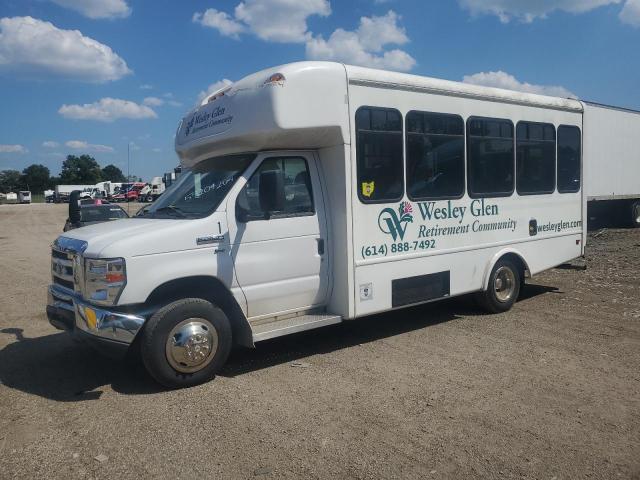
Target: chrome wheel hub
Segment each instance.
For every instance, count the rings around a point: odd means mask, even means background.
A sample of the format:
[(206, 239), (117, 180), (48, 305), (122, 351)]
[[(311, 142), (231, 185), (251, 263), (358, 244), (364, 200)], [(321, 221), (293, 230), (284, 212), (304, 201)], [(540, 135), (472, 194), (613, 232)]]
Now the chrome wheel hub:
[(638, 204), (634, 206), (634, 212), (635, 222), (639, 224), (640, 224), (640, 204)]
[(201, 318), (189, 318), (176, 325), (171, 331), (167, 339), (166, 346), (166, 356), (169, 363), (177, 371), (185, 373), (193, 373), (202, 369), (211, 362), (217, 350), (218, 344), (218, 336), (214, 326), (208, 320)]
[(505, 266), (501, 266), (496, 273), (494, 283), (494, 288), (497, 300), (501, 302), (509, 302), (515, 293), (516, 277), (513, 271), (509, 268)]

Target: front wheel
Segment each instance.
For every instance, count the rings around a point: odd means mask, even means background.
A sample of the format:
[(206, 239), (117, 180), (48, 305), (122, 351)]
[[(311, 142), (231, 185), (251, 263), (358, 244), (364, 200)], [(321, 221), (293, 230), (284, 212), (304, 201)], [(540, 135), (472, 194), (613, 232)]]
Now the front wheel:
[(501, 259), (496, 264), (492, 270), (489, 280), (487, 291), (478, 292), (477, 297), (478, 302), (484, 309), (490, 313), (499, 313), (507, 311), (511, 308), (518, 298), (522, 281), (522, 275), (519, 268), (511, 261), (507, 259)]
[(141, 356), (146, 369), (155, 380), (168, 388), (180, 388), (200, 384), (211, 380), (227, 360), (232, 344), (232, 335), (229, 320), (221, 310), (205, 299), (189, 298), (176, 301), (162, 308), (151, 317), (146, 324), (142, 333)]

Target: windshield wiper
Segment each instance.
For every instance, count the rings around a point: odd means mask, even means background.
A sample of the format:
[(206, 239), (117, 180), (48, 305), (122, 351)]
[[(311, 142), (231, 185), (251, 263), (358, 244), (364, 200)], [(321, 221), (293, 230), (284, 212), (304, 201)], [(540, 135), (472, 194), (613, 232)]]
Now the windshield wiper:
[(180, 218), (187, 218), (187, 215), (178, 207), (174, 205), (169, 205), (167, 206), (161, 207), (153, 211), (152, 214), (155, 216), (156, 213), (162, 212), (174, 214)]

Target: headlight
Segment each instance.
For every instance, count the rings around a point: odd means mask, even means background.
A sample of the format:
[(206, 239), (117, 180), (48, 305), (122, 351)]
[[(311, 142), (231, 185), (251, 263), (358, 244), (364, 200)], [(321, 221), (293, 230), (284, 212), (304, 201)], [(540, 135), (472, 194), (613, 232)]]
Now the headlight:
[(85, 261), (85, 269), (83, 297), (87, 300), (94, 303), (105, 305), (115, 305), (126, 284), (126, 266), (124, 258), (108, 259), (93, 259), (87, 258)]

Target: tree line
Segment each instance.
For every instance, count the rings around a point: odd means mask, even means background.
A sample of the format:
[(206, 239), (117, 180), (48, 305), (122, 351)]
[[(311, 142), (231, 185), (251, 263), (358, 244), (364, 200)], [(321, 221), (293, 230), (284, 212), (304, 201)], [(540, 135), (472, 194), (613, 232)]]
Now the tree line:
[(117, 166), (111, 164), (101, 168), (94, 158), (86, 154), (81, 156), (68, 155), (63, 162), (60, 176), (51, 176), (49, 168), (40, 164), (33, 164), (27, 167), (21, 172), (17, 170), (0, 170), (0, 192), (5, 193), (23, 190), (29, 190), (33, 193), (42, 193), (46, 190), (53, 189), (56, 185), (63, 184), (93, 185), (101, 181), (126, 182), (127, 178)]

